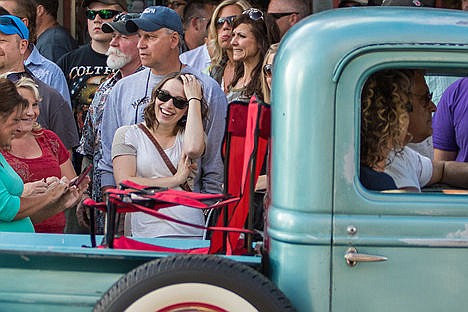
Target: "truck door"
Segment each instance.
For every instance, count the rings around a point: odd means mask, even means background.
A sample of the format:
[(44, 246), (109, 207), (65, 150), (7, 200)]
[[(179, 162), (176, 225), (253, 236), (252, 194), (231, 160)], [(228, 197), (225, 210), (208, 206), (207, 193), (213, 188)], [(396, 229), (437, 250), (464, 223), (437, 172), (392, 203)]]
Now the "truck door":
[(393, 47), (386, 51), (377, 49), (373, 52), (368, 51), (350, 60), (336, 76), (337, 84), (335, 114), (334, 198), (331, 285), (331, 311), (464, 311), (468, 305), (468, 195), (448, 195), (438, 191), (417, 193), (384, 193), (367, 190), (359, 181), (360, 105), (361, 90), (367, 78), (371, 73), (384, 68), (423, 68), (434, 72), (464, 75), (468, 72), (468, 54), (466, 49), (446, 49), (432, 50), (428, 47)]

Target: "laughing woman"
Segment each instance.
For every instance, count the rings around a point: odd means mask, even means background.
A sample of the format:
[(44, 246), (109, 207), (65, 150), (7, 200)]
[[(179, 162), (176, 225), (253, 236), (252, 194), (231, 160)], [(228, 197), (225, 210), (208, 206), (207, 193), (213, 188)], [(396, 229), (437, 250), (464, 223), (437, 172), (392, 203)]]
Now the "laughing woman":
[[(136, 125), (120, 127), (116, 132), (112, 148), (112, 155), (115, 179), (117, 183), (128, 180), (144, 185), (188, 190), (187, 184), (195, 174), (196, 167), (195, 160), (201, 157), (205, 148), (205, 136), (203, 128), (203, 122), (206, 116), (207, 108), (199, 81), (193, 75), (182, 75), (175, 73), (167, 76), (153, 89), (151, 99), (144, 112), (144, 123)], [(201, 238), (202, 230), (159, 219), (140, 212), (135, 212), (128, 215), (126, 221), (130, 218), (131, 235), (135, 237), (170, 237)], [(200, 225), (204, 223), (203, 213), (199, 210), (183, 206), (176, 206), (160, 210), (164, 213), (175, 218)], [(176, 168), (174, 174), (170, 171), (169, 166)], [(193, 184), (188, 186), (193, 189)]]
[(233, 21), (233, 33), (231, 42), (233, 49), (233, 58), (237, 63), (235, 68), (234, 77), (229, 89), (227, 96), (229, 102), (237, 100), (249, 101), (251, 96), (255, 94), (262, 95), (261, 79), (262, 65), (265, 55), (271, 44), (279, 42), (279, 30), (274, 20), (270, 16), (262, 14), (264, 13), (257, 9), (252, 8), (245, 11), (237, 18)]
[[(25, 192), (22, 196), (35, 195), (40, 195), (41, 183), (46, 186), (51, 183), (59, 181), (64, 176), (69, 180), (73, 179), (76, 175), (73, 166), (71, 162), (69, 153), (60, 139), (54, 132), (42, 128), (37, 122), (39, 111), (40, 97), (38, 87), (32, 79), (28, 78), (21, 78), (16, 84), (17, 92), (28, 102), (28, 106), (24, 109), (21, 117), (20, 126), (16, 132), (9, 149), (3, 152), (5, 158), (18, 174), (25, 184)], [(66, 221), (64, 212), (63, 211), (41, 222), (33, 224), (36, 232), (45, 233), (63, 233)]]
[[(7, 162), (4, 157), (0, 154), (0, 231), (14, 232), (35, 232), (31, 220), (38, 223), (56, 214), (77, 203), (81, 197), (82, 193), (86, 190), (89, 179), (85, 179), (78, 187), (73, 186), (69, 188), (67, 178), (61, 180), (61, 183), (51, 183), (48, 187), (44, 194), (27, 197), (22, 197), (24, 185), (20, 177)], [(19, 95), (14, 84), (10, 81), (6, 79), (0, 79), (0, 148), (9, 147), (13, 138), (20, 126), (20, 121), (23, 110), (29, 103)]]

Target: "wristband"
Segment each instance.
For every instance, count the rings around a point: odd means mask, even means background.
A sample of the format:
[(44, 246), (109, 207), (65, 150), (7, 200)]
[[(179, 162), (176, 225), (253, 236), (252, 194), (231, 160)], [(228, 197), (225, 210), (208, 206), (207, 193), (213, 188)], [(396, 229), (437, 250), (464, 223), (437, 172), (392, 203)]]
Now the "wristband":
[(189, 98), (187, 102), (190, 102), (192, 100), (196, 100), (200, 102), (201, 104), (201, 99), (194, 97), (190, 98)]

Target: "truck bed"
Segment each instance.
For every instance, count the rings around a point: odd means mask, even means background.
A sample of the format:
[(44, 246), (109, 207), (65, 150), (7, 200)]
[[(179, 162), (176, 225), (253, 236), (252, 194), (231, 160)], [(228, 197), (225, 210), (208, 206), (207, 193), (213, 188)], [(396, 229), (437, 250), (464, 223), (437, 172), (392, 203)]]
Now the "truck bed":
[[(90, 239), (88, 235), (9, 233), (0, 233), (0, 311), (89, 311), (106, 290), (123, 275), (134, 268), (146, 262), (173, 254), (155, 252), (91, 248), (82, 246), (90, 246)], [(179, 248), (207, 247), (209, 241), (178, 239), (146, 239), (145, 242), (151, 242), (158, 245)], [(229, 258), (257, 268), (260, 267), (261, 258), (252, 256), (230, 256)], [(97, 242), (102, 241), (102, 236), (97, 236)]]

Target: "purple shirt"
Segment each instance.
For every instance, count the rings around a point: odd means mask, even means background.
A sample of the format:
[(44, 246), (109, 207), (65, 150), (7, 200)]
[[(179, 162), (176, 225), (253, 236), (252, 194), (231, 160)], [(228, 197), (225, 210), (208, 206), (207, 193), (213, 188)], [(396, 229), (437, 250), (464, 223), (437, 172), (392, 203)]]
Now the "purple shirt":
[(457, 152), (456, 161), (465, 162), (468, 160), (468, 78), (464, 78), (458, 80), (448, 87), (442, 96), (433, 119), (433, 143), (434, 147), (441, 150)]

